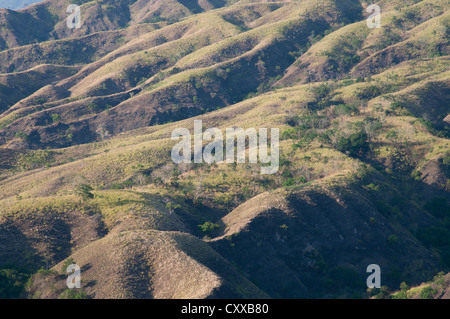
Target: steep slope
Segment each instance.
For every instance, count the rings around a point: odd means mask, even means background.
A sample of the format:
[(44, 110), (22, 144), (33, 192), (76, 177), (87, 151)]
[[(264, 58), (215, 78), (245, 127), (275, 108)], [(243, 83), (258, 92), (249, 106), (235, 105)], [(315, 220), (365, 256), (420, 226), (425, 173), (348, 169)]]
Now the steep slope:
[(0, 75), (0, 98), (1, 112), (6, 111), (10, 106), (31, 95), (40, 89), (56, 80), (57, 81), (75, 74), (79, 68), (54, 65), (40, 65), (26, 71)]
[(1, 0), (0, 3), (0, 8), (5, 8), (13, 10), (20, 9), (32, 4), (35, 3), (42, 1), (43, 0)]
[(366, 21), (362, 21), (348, 25), (320, 40), (311, 39), (311, 48), (295, 62), (286, 72), (284, 76), (276, 85), (291, 85), (298, 82), (303, 83), (313, 81), (324, 81), (337, 78), (343, 78), (349, 74), (352, 78), (363, 77), (380, 73), (386, 69), (404, 61), (420, 57), (428, 57), (445, 55), (449, 54), (448, 30), (449, 18), (447, 9), (449, 1), (423, 1), (399, 11), (395, 10), (383, 14), (383, 28), (368, 29)]
[[(138, 298), (189, 299), (230, 297), (237, 298), (263, 298), (267, 296), (241, 275), (225, 260), (199, 239), (189, 235), (180, 233), (164, 233), (153, 231), (133, 231), (109, 235), (76, 252), (71, 257), (83, 270), (84, 291), (88, 296), (98, 298)], [(62, 264), (54, 267), (54, 272), (36, 278), (35, 285), (29, 288), (34, 297), (43, 298), (55, 298), (64, 296), (67, 291), (64, 275), (59, 275), (56, 271), (61, 269)], [(108, 280), (98, 280), (105, 277)], [(50, 292), (48, 287), (54, 287)]]
[(450, 297), (449, 293), (450, 275), (442, 272), (434, 276), (433, 280), (422, 284), (420, 286), (410, 287), (405, 283), (401, 286), (401, 290), (390, 293), (389, 291), (386, 291), (382, 294), (375, 295), (374, 299), (375, 298), (410, 299), (449, 299)]
[[(264, 193), (249, 200), (221, 219), (224, 229), (224, 234), (212, 241), (212, 246), (225, 257), (233, 262), (255, 282), (272, 296), (277, 298), (308, 297), (324, 297), (324, 293), (346, 297), (351, 296), (352, 292), (364, 289), (364, 275), (368, 265), (375, 263), (382, 267), (384, 275), (384, 284), (393, 287), (398, 286), (401, 281), (418, 282), (436, 272), (439, 259), (437, 255), (427, 249), (404, 228), (379, 212), (373, 203), (356, 189), (347, 189), (339, 187), (332, 189), (327, 188), (317, 189), (313, 188), (298, 192), (275, 192), (271, 194)], [(241, 251), (247, 251), (246, 256), (242, 255)], [(394, 235), (399, 240), (393, 242)], [(341, 276), (349, 281), (345, 283)], [(418, 223), (428, 223), (424, 220)]]
[[(73, 143), (81, 143), (98, 139), (97, 131), (103, 126), (110, 134), (167, 121), (167, 113), (171, 114), (172, 121), (203, 113), (207, 109), (221, 107), (234, 103), (263, 88), (293, 62), (290, 52), (297, 51), (313, 29), (320, 33), (337, 21), (353, 15), (358, 6), (351, 2), (342, 8), (329, 1), (317, 6), (312, 1), (301, 5), (295, 2), (284, 4), (292, 10), (283, 13), (281, 21), (279, 15), (270, 15), (274, 11), (284, 10), (280, 6), (266, 3), (246, 5), (247, 10), (259, 12), (255, 19), (261, 20), (263, 14), (270, 18), (250, 31), (244, 32), (241, 27), (228, 21), (226, 16), (242, 11), (241, 5), (217, 12), (207, 13), (161, 29), (130, 42), (92, 64), (85, 67), (77, 74), (57, 84), (53, 88), (37, 92), (32, 97), (18, 103), (2, 116), (3, 129), (0, 137), (5, 143), (21, 131), (42, 137), (38, 143), (46, 144), (45, 136), (47, 128), (42, 127), (33, 132), (34, 122), (42, 123), (42, 119), (55, 112), (61, 115), (61, 122), (67, 124), (60, 128), (65, 131), (70, 124), (78, 127), (73, 134)], [(126, 101), (112, 102), (98, 97), (127, 92), (135, 87), (144, 89), (137, 96), (125, 97)], [(84, 118), (80, 120), (79, 103), (97, 106), (83, 111)], [(170, 100), (160, 98), (173, 91), (178, 93)], [(73, 105), (61, 97), (81, 101)], [(35, 101), (53, 101), (37, 107)], [(235, 48), (232, 54), (224, 53), (231, 47)], [(67, 141), (62, 141), (62, 146), (67, 146)], [(305, 14), (312, 9), (310, 16)], [(53, 90), (59, 93), (52, 95)], [(88, 95), (94, 98), (87, 100)], [(171, 109), (177, 104), (176, 110)], [(56, 147), (52, 140), (51, 146)]]
[(144, 23), (160, 22), (164, 24), (176, 22), (190, 15), (222, 7), (237, 1), (230, 0), (218, 1), (185, 1), (171, 0), (167, 1), (155, 0), (148, 1), (144, 0), (78, 0), (74, 2), (81, 7), (82, 17), (82, 28), (69, 29), (66, 25), (66, 19), (69, 15), (66, 11), (71, 2), (64, 0), (45, 0), (18, 11), (14, 11), (6, 9), (0, 9), (0, 25), (2, 25), (2, 33), (0, 33), (0, 49), (6, 49), (42, 41), (78, 37), (98, 32), (116, 30), (132, 25)]

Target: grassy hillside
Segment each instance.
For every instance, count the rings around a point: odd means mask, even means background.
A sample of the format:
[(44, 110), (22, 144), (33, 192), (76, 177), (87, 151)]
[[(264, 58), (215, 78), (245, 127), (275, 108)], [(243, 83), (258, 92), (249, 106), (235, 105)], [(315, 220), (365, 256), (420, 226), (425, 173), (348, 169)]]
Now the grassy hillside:
[[(83, 11), (83, 28), (69, 32), (64, 22), (67, 0), (48, 0), (17, 12), (0, 11), (0, 237), (0, 280), (0, 297), (47, 298), (291, 298), (448, 297), (445, 273), (450, 272), (450, 154), (449, 1), (379, 1), (383, 11), (381, 29), (368, 29), (365, 21), (367, 2), (357, 0), (291, 1), (161, 1), (157, 0), (79, 1)], [(280, 128), (280, 168), (275, 175), (260, 175), (261, 164), (174, 164), (170, 156), (173, 130), (181, 127), (193, 130), (194, 120), (203, 120), (203, 128)], [(75, 261), (82, 269), (82, 290), (66, 290), (65, 267)], [(381, 266), (383, 289), (367, 290), (366, 267), (374, 263)]]

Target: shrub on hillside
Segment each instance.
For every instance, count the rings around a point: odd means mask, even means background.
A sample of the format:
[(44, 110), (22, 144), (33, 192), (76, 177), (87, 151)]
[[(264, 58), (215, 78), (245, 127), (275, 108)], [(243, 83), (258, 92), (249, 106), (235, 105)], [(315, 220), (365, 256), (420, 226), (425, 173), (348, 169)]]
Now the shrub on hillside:
[(351, 156), (355, 156), (360, 155), (368, 150), (369, 145), (368, 144), (368, 138), (366, 132), (356, 132), (347, 137), (342, 136), (337, 140), (336, 147), (339, 151), (347, 153)]
[(15, 299), (19, 298), (24, 289), (26, 283), (29, 278), (30, 274), (20, 270), (13, 268), (5, 268), (0, 270), (0, 299)]
[(420, 298), (423, 299), (433, 299), (434, 295), (438, 292), (430, 286), (423, 288), (420, 293)]
[(94, 196), (92, 193), (93, 188), (90, 185), (86, 184), (82, 184), (77, 187), (76, 192), (77, 195), (82, 197), (83, 201), (86, 201), (90, 199), (94, 198)]
[(204, 233), (209, 236), (215, 230), (221, 227), (220, 226), (220, 225), (213, 223), (209, 221), (208, 221), (203, 224), (198, 226), (201, 230)]

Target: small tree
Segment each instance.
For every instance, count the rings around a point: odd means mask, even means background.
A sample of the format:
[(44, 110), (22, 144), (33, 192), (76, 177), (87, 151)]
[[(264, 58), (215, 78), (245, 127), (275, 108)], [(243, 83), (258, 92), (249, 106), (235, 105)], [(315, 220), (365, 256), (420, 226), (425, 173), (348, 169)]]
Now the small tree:
[(173, 204), (172, 202), (168, 202), (167, 204), (166, 202), (166, 208), (168, 209), (170, 214), (174, 213), (176, 209), (182, 208), (181, 207), (181, 205), (177, 204)]
[(209, 236), (213, 231), (221, 227), (220, 226), (220, 225), (213, 223), (209, 221), (208, 221), (201, 225), (199, 225), (199, 227), (205, 234)]
[(71, 265), (76, 263), (75, 262), (74, 259), (70, 257), (71, 258), (66, 259), (63, 263), (62, 268), (63, 275), (64, 274), (67, 272), (67, 268)]
[(430, 286), (426, 286), (428, 287), (423, 288), (420, 293), (420, 298), (423, 299), (433, 299), (435, 294), (438, 292)]
[(404, 282), (403, 281), (400, 285), (400, 289), (403, 291), (405, 291), (409, 290), (410, 287)]
[(57, 123), (60, 122), (61, 118), (61, 115), (56, 113), (55, 113), (51, 115), (52, 121), (53, 123)]
[(378, 299), (391, 299), (390, 291), (389, 287), (385, 286), (383, 286), (379, 289), (376, 290), (379, 290), (378, 294), (375, 295), (375, 298)]
[(400, 285), (400, 290), (402, 290), (393, 297), (396, 299), (408, 299), (408, 293), (407, 293), (410, 288), (405, 282), (402, 282)]
[(76, 193), (76, 194), (82, 197), (83, 201), (87, 201), (88, 200), (94, 198), (94, 194), (92, 194), (92, 192), (93, 188), (90, 185), (86, 184), (82, 184), (77, 188)]
[(367, 135), (363, 132), (358, 132), (352, 134), (348, 137), (341, 136), (337, 141), (336, 147), (340, 152), (345, 152), (352, 156), (356, 156), (367, 151), (368, 150)]
[(25, 142), (29, 140), (29, 137), (25, 132), (21, 131), (19, 133), (18, 131), (15, 135), (16, 138), (20, 138), (21, 139)]

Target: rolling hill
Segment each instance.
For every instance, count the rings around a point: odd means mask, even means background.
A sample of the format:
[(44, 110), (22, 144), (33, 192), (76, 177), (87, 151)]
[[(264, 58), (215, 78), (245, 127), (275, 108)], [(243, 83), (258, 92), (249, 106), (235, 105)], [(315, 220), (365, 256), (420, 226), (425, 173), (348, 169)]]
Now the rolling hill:
[(20, 9), (35, 3), (42, 1), (43, 0), (0, 0), (0, 8), (4, 8), (14, 10)]

